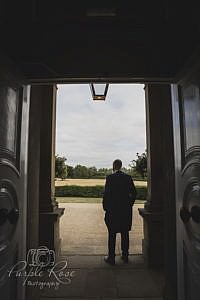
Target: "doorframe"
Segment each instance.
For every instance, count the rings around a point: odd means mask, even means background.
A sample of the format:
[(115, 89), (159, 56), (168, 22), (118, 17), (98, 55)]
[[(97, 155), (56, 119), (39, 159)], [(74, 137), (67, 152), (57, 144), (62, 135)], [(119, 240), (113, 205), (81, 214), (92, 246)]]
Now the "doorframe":
[[(165, 235), (166, 233), (168, 230), (168, 228), (165, 228)], [(39, 189), (38, 188), (37, 184), (35, 187), (35, 190)], [(32, 229), (29, 228), (28, 230), (30, 233)], [(99, 81), (97, 78), (96, 82), (100, 82), (102, 81)], [(136, 82), (128, 82), (133, 84)], [(169, 274), (168, 274), (166, 278), (169, 278)], [(167, 268), (167, 263), (165, 263), (166, 268)], [(32, 190), (34, 190), (34, 188), (32, 185)], [(171, 204), (169, 204), (170, 208), (171, 210)], [(31, 133), (29, 131), (29, 133), (31, 137)], [(165, 223), (166, 223), (165, 217), (164, 219)], [(171, 298), (167, 298), (171, 300), (173, 299)], [(128, 83), (124, 81), (123, 83)], [(42, 83), (41, 85), (40, 83), (40, 89), (41, 87)], [(78, 84), (76, 83), (72, 82), (75, 84)], [(165, 239), (165, 243), (166, 243), (166, 239)], [(36, 194), (35, 197), (37, 198)], [(35, 85), (32, 86), (35, 87)], [(28, 175), (31, 176), (31, 174)], [(39, 176), (39, 175), (40, 174), (36, 175)], [(167, 209), (167, 207), (164, 208)], [(34, 131), (34, 126), (33, 129)], [(170, 231), (169, 234), (170, 236)], [(175, 244), (174, 247), (176, 246)], [(81, 83), (83, 83), (82, 81)], [(143, 84), (142, 82), (141, 84)], [(164, 239), (165, 237), (164, 235)], [(166, 246), (168, 245), (164, 245)], [(166, 271), (166, 269), (164, 270)], [(37, 181), (38, 183), (38, 180)], [(38, 219), (38, 216), (37, 217)], [(171, 248), (171, 245), (170, 246)], [(166, 288), (167, 290), (167, 287)]]

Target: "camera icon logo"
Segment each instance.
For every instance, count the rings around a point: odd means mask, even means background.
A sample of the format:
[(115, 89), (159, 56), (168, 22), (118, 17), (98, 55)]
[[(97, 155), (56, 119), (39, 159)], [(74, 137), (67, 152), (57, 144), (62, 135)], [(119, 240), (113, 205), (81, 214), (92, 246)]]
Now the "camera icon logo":
[(55, 262), (55, 251), (53, 250), (48, 249), (46, 246), (42, 246), (37, 249), (29, 249), (29, 250), (27, 254), (27, 262), (29, 266), (40, 267), (54, 266)]

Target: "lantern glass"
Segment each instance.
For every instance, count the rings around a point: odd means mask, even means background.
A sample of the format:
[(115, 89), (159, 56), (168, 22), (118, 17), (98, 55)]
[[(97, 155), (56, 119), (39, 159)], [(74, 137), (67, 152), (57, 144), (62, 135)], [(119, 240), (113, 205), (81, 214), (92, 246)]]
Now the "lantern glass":
[(94, 84), (95, 94), (98, 95), (104, 95), (105, 87), (106, 89), (106, 84)]
[(108, 88), (108, 84), (106, 83), (107, 84), (101, 83), (91, 83), (90, 86), (93, 99), (94, 100), (105, 100), (107, 94)]

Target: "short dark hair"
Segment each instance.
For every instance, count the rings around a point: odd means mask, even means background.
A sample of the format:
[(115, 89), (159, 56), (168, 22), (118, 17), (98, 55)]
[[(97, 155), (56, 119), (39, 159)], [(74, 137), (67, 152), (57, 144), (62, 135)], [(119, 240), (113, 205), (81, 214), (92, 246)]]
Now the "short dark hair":
[(122, 165), (122, 161), (120, 159), (116, 159), (115, 161), (114, 159), (113, 165), (113, 169), (117, 170), (121, 169)]

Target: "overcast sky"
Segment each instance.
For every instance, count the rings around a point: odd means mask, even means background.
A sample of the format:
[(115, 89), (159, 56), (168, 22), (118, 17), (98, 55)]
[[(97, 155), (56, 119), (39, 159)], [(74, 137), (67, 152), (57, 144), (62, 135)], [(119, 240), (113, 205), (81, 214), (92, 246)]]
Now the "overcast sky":
[(142, 153), (146, 148), (145, 115), (145, 106), (143, 85), (135, 84), (110, 84), (109, 87), (106, 101), (92, 101), (90, 89), (88, 84), (77, 85), (77, 84), (58, 85), (57, 108), (56, 148), (56, 154), (66, 156), (68, 165), (74, 166), (78, 164), (89, 166), (96, 166), (97, 168), (106, 167), (110, 168), (114, 159), (119, 158), (123, 161), (123, 165), (127, 167), (132, 159), (136, 158), (136, 152)]

